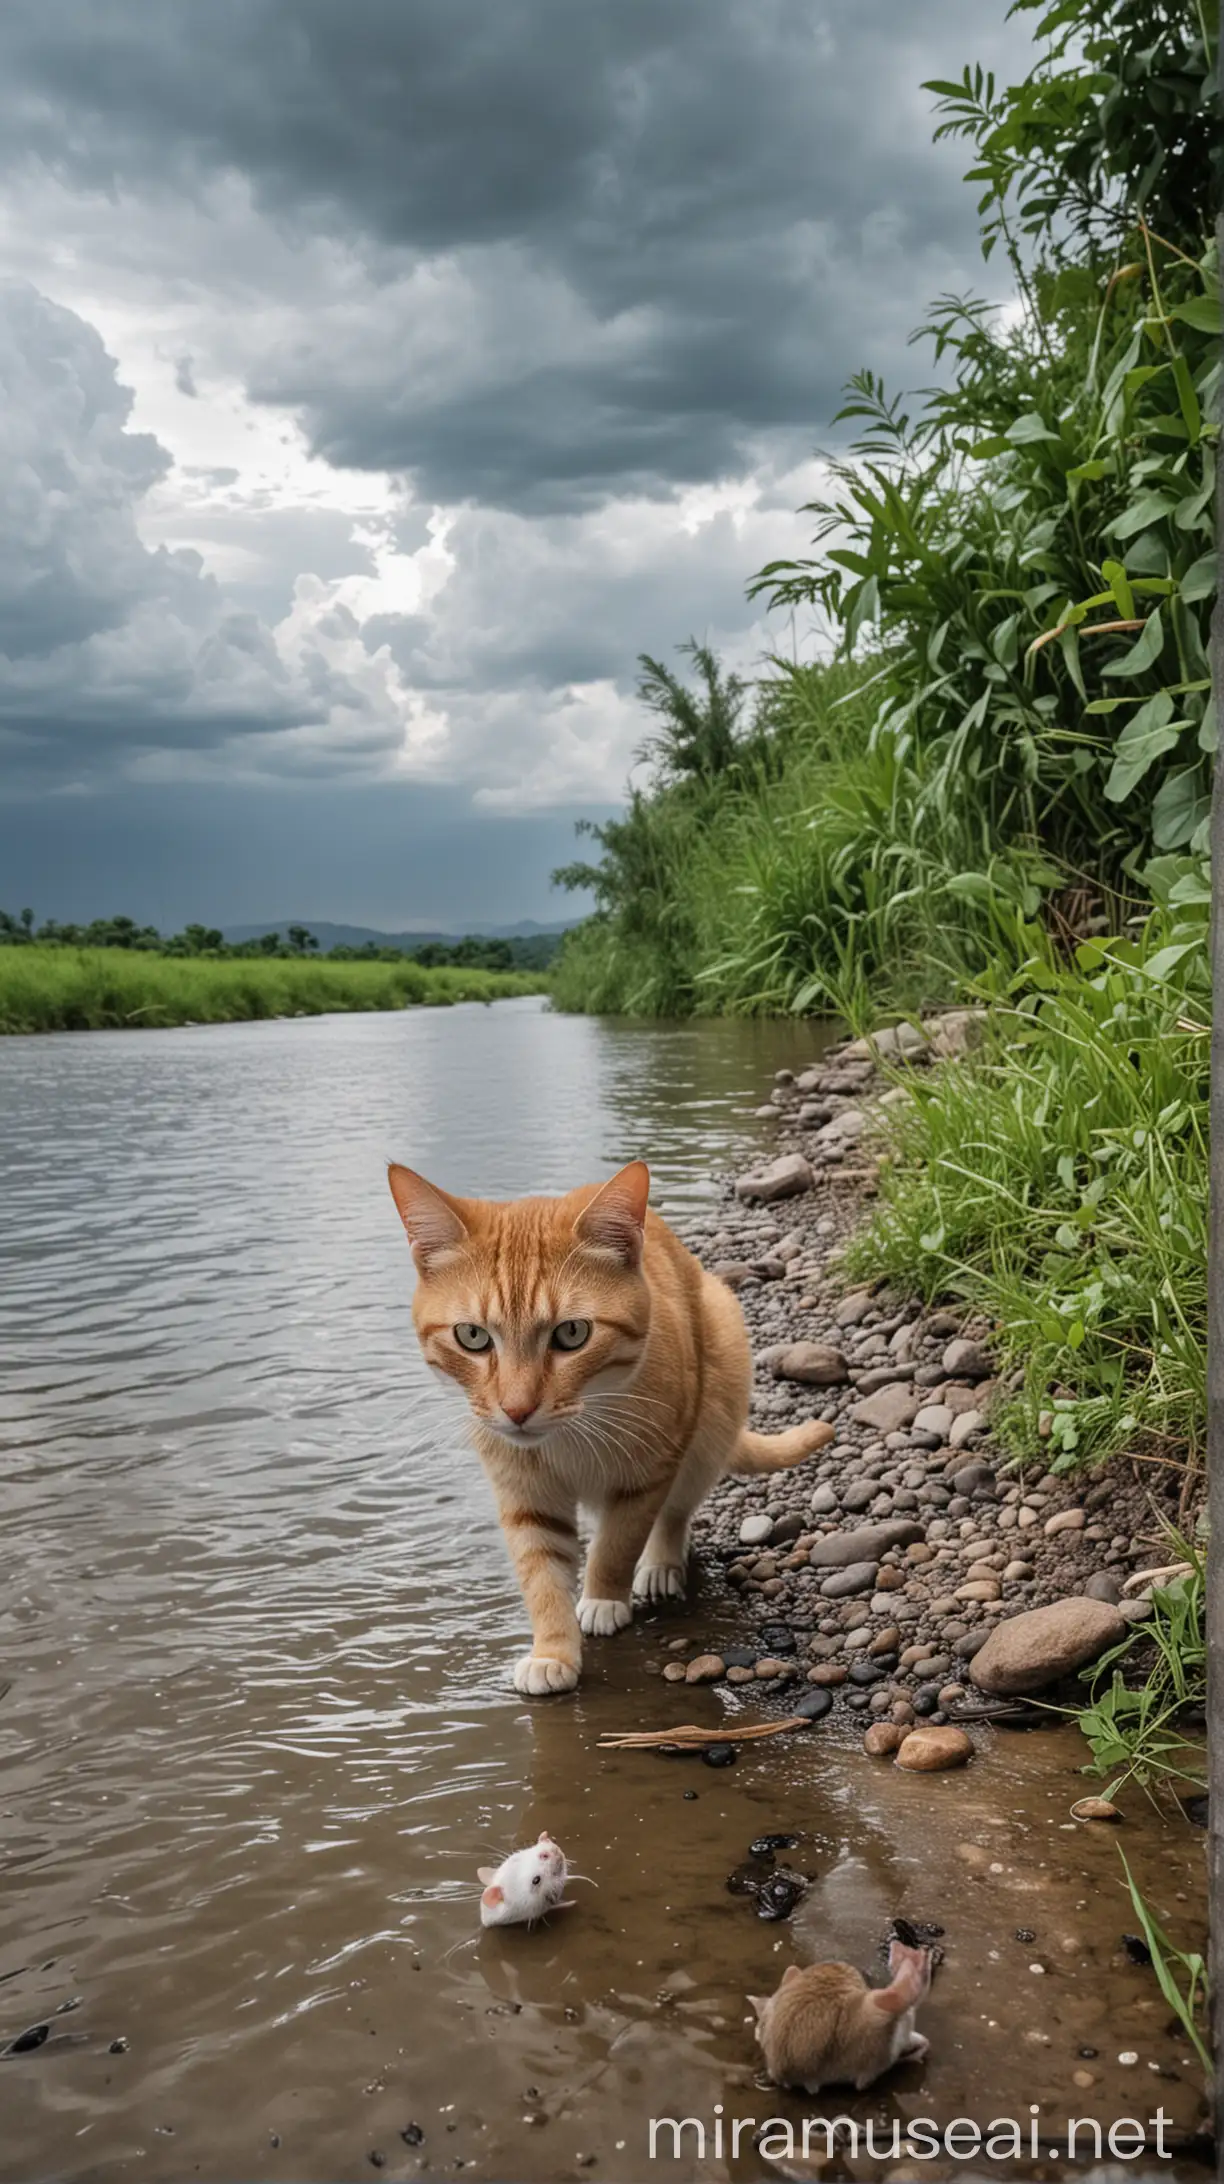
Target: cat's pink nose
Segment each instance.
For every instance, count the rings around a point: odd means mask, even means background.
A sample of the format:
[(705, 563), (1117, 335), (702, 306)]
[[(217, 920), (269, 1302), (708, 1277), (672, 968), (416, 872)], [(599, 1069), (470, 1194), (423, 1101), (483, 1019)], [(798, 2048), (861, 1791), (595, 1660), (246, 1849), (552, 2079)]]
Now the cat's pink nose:
[(526, 1423), (533, 1414), (537, 1406), (533, 1403), (513, 1405), (503, 1403), (502, 1408), (505, 1415), (512, 1423), (520, 1426)]

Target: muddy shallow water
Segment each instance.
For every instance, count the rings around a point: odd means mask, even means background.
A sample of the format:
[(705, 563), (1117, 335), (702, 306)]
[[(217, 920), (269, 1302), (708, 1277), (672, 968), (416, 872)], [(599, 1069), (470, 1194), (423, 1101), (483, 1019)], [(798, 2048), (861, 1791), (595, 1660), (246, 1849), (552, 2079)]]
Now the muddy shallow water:
[[(1082, 1746), (1069, 1729), (996, 1736), (964, 1775), (908, 1778), (829, 1727), (743, 1751), (734, 1769), (594, 1748), (603, 1729), (720, 1718), (731, 1693), (675, 1692), (645, 1670), (663, 1635), (732, 1633), (731, 1609), (707, 1577), (691, 1607), (591, 1649), (579, 1699), (527, 1705), (505, 1683), (526, 1629), (479, 1472), (408, 1341), (409, 1261), (380, 1172), (388, 1153), (469, 1190), (557, 1189), (646, 1151), (668, 1210), (700, 1203), (755, 1129), (749, 1117), (773, 1068), (816, 1051), (810, 1026), (627, 1027), (550, 1017), (533, 1005), (4, 1043), (0, 1048), (0, 1446), (0, 2029), (0, 2043), (46, 2022), (44, 2045), (0, 2062), (0, 2178), (84, 2181), (474, 2175), (510, 2180), (774, 2175), (744, 2131), (737, 2158), (714, 2151), (716, 2115), (800, 2118), (817, 2107), (756, 2087), (745, 1994), (771, 1987), (792, 1955), (844, 1954), (868, 1968), (893, 1913), (944, 1924), (947, 1954), (923, 2020), (932, 2056), (828, 2114), (1028, 2119), (1037, 2102), (1045, 2147), (1072, 2115), (1198, 2121), (1198, 2073), (1148, 1970), (1130, 1964), (1119, 1939), (1133, 1925), (1114, 1834), (1069, 1822)], [(547, 1825), (587, 1876), (547, 1929), (477, 1932), (475, 1868)], [(1198, 1938), (1203, 1837), (1149, 1818), (1132, 1798), (1124, 1847), (1174, 1940)], [(768, 1924), (724, 1880), (763, 1828), (803, 1829), (793, 1861), (814, 1884), (790, 1923)], [(649, 2117), (701, 2117), (711, 2138), (703, 2161), (693, 2142), (649, 2160)]]

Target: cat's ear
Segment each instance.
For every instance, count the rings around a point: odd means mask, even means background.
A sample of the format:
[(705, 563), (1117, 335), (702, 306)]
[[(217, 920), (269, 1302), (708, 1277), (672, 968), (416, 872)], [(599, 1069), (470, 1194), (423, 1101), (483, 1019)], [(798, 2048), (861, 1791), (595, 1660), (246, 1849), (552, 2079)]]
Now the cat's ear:
[(579, 1215), (574, 1226), (575, 1237), (587, 1247), (611, 1253), (626, 1267), (637, 1268), (641, 1257), (650, 1180), (648, 1167), (641, 1161), (635, 1161), (623, 1168), (606, 1183)]
[(388, 1169), (389, 1187), (412, 1246), (418, 1268), (424, 1273), (435, 1258), (464, 1244), (468, 1231), (453, 1202), (414, 1171), (393, 1162)]
[(772, 1998), (749, 1995), (745, 1996), (759, 2021)]

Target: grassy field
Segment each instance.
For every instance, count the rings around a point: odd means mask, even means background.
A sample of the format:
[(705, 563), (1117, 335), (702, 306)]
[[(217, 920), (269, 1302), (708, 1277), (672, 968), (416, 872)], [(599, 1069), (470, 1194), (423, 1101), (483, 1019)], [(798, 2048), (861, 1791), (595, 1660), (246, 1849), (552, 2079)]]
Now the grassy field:
[(542, 976), (447, 968), (426, 969), (412, 962), (332, 963), (325, 959), (218, 960), (164, 957), (141, 951), (28, 946), (0, 947), (0, 1033), (15, 1034), (62, 1030), (150, 1028), (340, 1012), (394, 1010), (412, 1006), (495, 1000), (542, 991)]

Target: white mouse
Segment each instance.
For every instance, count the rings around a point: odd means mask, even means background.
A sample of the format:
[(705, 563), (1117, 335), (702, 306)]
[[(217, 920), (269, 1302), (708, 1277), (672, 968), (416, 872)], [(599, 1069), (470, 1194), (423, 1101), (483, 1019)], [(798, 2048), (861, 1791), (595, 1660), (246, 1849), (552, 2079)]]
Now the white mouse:
[(498, 1867), (478, 1867), (478, 1879), (484, 1884), (481, 1899), (481, 1926), (535, 1923), (550, 1911), (567, 1906), (564, 1895), (568, 1877), (567, 1859), (547, 1831), (543, 1831), (535, 1844), (512, 1852)]

